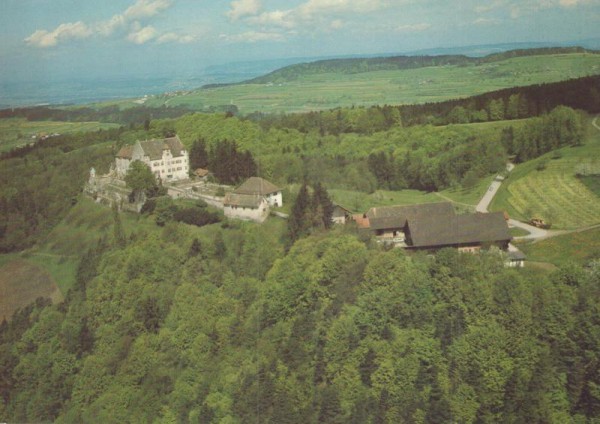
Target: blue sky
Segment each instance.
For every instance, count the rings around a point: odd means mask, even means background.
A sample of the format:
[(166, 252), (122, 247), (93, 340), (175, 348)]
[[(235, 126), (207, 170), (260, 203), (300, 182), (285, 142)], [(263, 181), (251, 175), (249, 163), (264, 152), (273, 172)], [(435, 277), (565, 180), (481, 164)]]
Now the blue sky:
[(551, 41), (559, 42), (600, 37), (600, 0), (323, 0), (103, 0), (0, 0), (0, 81), (97, 77), (124, 75), (194, 74), (209, 65), (258, 59), (400, 52), (426, 48), (528, 41)]

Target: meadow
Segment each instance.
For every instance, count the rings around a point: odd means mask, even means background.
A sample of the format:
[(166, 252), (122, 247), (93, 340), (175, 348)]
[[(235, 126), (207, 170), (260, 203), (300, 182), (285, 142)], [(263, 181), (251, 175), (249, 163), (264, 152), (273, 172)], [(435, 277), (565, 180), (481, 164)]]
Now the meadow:
[(81, 132), (90, 132), (103, 129), (116, 128), (120, 125), (115, 124), (94, 122), (73, 122), (51, 121), (30, 121), (20, 118), (11, 118), (9, 119), (0, 119), (0, 152), (4, 152), (23, 145), (36, 141), (37, 137), (44, 135), (59, 134), (69, 134)]
[(573, 229), (585, 227), (600, 223), (600, 197), (595, 193), (575, 175), (577, 166), (600, 156), (600, 133), (586, 121), (588, 131), (584, 145), (577, 147), (566, 147), (544, 155), (534, 160), (517, 165), (507, 180), (502, 185), (491, 206), (491, 210), (505, 210), (514, 218), (526, 221), (533, 217), (540, 217), (549, 222), (557, 229)]
[(534, 243), (527, 243), (519, 244), (519, 248), (527, 255), (528, 261), (547, 262), (560, 266), (573, 262), (585, 265), (591, 260), (600, 256), (600, 228), (595, 228), (589, 230), (569, 233)]
[[(197, 90), (178, 95), (164, 95), (152, 96), (146, 101), (145, 106), (169, 106), (184, 105), (196, 110), (207, 109), (212, 106), (236, 105), (241, 113), (260, 112), (299, 112), (340, 107), (392, 104), (409, 104), (433, 102), (474, 95), (503, 88), (553, 82), (600, 73), (600, 55), (584, 53), (523, 57), (477, 65), (428, 67), (416, 69), (370, 72), (350, 74), (330, 73), (302, 75), (294, 81), (262, 84), (243, 84)], [(124, 107), (133, 103), (129, 100), (120, 104)]]

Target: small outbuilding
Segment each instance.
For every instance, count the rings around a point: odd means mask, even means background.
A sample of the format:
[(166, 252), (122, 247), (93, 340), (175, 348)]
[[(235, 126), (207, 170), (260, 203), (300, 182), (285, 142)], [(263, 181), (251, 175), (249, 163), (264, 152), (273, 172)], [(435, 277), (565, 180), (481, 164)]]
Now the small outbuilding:
[(348, 209), (343, 206), (338, 204), (334, 204), (334, 207), (332, 215), (332, 221), (336, 224), (344, 224), (352, 220), (352, 212)]
[(260, 177), (250, 177), (234, 191), (235, 194), (260, 196), (265, 198), (270, 207), (280, 207), (283, 205), (282, 194), (282, 189), (276, 186), (270, 182)]
[(260, 223), (264, 222), (269, 214), (269, 205), (267, 201), (263, 196), (251, 194), (241, 194), (233, 192), (226, 194), (223, 203), (225, 216), (229, 218), (254, 221)]

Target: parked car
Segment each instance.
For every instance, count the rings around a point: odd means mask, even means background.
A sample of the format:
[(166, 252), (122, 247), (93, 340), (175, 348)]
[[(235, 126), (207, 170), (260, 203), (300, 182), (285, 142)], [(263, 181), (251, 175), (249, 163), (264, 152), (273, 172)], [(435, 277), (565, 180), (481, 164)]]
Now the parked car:
[(543, 219), (539, 218), (533, 218), (530, 220), (530, 224), (536, 227), (544, 229), (549, 229), (551, 228), (551, 224), (550, 223), (546, 223)]

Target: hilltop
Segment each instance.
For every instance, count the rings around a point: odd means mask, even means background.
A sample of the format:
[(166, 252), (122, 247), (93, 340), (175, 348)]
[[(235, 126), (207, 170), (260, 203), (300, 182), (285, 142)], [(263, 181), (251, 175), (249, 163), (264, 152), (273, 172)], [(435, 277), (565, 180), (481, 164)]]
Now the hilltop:
[[(288, 82), (312, 75), (332, 73), (351, 74), (380, 71), (415, 69), (428, 67), (477, 65), (498, 62), (517, 57), (529, 57), (562, 54), (585, 53), (598, 54), (600, 52), (579, 47), (543, 47), (545, 48), (517, 49), (502, 52), (489, 54), (483, 57), (468, 56), (463, 54), (419, 55), (408, 55), (385, 57), (368, 57), (333, 59), (328, 59), (290, 65), (276, 70), (265, 75), (243, 81), (238, 84), (262, 84)], [(235, 85), (233, 84), (215, 84), (202, 87), (209, 88), (220, 86)]]
[[(332, 59), (288, 66), (259, 77), (239, 83), (226, 85), (209, 85), (197, 90), (148, 97), (144, 104), (147, 107), (183, 107), (198, 111), (230, 110), (235, 113), (247, 114), (255, 112), (268, 113), (315, 111), (341, 107), (383, 105), (420, 104), (462, 98), (511, 87), (556, 82), (593, 75), (600, 74), (600, 53), (582, 48), (540, 48), (492, 54), (481, 58), (457, 55)], [(132, 101), (117, 102), (118, 107), (132, 107)]]

